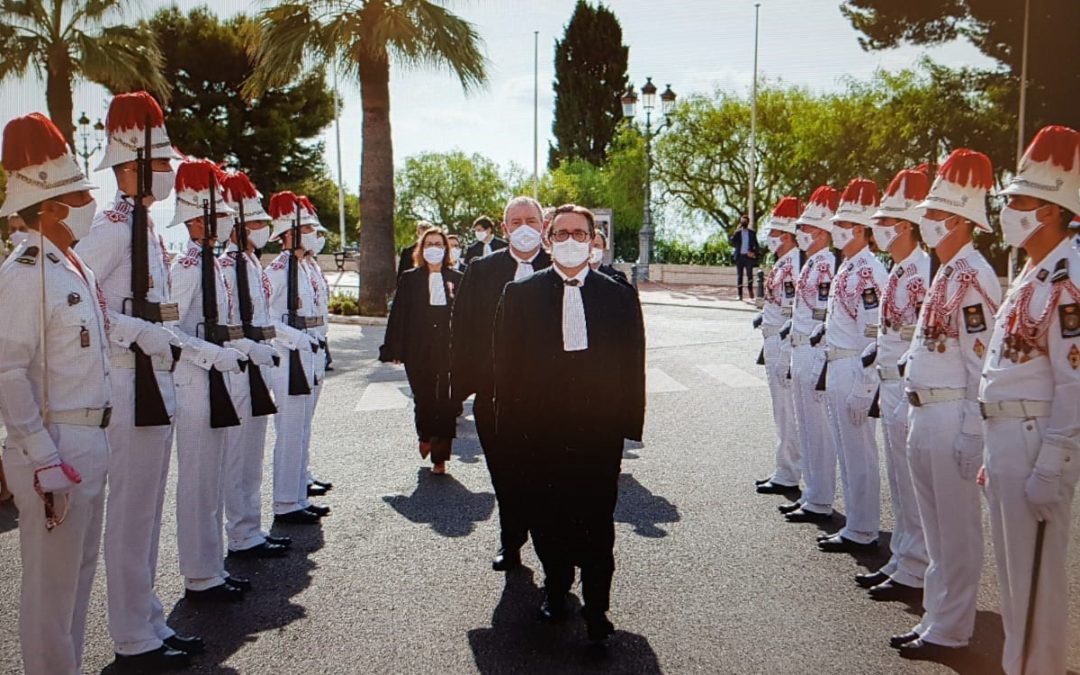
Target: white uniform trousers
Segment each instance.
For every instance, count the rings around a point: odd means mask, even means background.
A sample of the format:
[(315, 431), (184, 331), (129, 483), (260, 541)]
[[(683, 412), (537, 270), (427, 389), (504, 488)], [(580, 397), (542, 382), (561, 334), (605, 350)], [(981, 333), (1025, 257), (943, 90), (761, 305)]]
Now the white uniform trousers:
[(953, 450), (954, 440), (960, 435), (963, 401), (955, 400), (910, 408), (908, 445), (909, 461), (929, 556), (929, 563), (924, 582), (924, 616), (914, 630), (931, 643), (952, 647), (967, 645), (973, 633), (976, 614), (976, 599), (984, 555), (979, 490), (974, 480), (962, 481)]
[[(313, 363), (316, 383), (312, 389), (312, 395), (309, 402), (309, 425), (305, 436), (304, 449), (304, 470), (305, 484), (310, 484), (315, 479), (310, 467), (310, 460), (311, 426), (313, 422), (316, 409), (320, 398), (325, 376), (325, 351), (320, 348), (319, 352), (313, 355)], [(306, 502), (306, 491), (305, 494), (305, 505), (310, 502)]]
[[(767, 366), (767, 376), (772, 402), (774, 420), (776, 427), (775, 468), (771, 477), (773, 483), (791, 486), (798, 486), (800, 482), (800, 454), (794, 412), (794, 388), (792, 382), (787, 376), (791, 361), (791, 349), (789, 343), (776, 335), (764, 339), (764, 354)], [(775, 370), (772, 366), (778, 362), (785, 365)]]
[[(274, 514), (283, 514), (302, 509), (308, 505), (307, 494), (306, 450), (310, 434), (311, 420), (310, 416), (313, 411), (312, 395), (289, 396), (288, 391), (290, 357), (288, 350), (281, 350), (281, 366), (275, 369), (273, 380), (274, 395), (278, 410), (274, 417), (275, 432), (273, 490)], [(308, 384), (312, 384), (314, 369), (313, 355), (310, 349), (304, 348), (299, 350)]]
[[(1022, 671), (1022, 655), (1037, 528), (1037, 522), (1025, 498), (1025, 483), (1035, 464), (1041, 444), (1043, 428), (1040, 420), (992, 418), (985, 422), (987, 483), (986, 492), (1001, 594), (1001, 610), (1005, 636), (1002, 665), (1006, 675), (1019, 675)], [(1065, 673), (1069, 646), (1068, 585), (1066, 570), (1073, 496), (1080, 469), (1080, 461), (1067, 464), (1063, 475), (1064, 495), (1046, 522), (1039, 582), (1026, 675), (1060, 675)]]
[(875, 434), (877, 420), (867, 417), (859, 426), (852, 423), (847, 410), (847, 399), (857, 381), (864, 376), (861, 359), (857, 356), (835, 360), (829, 363), (827, 383), (827, 397), (830, 420), (837, 443), (847, 522), (840, 532), (842, 537), (863, 544), (877, 541), (880, 529), (880, 472)]
[(177, 490), (177, 540), (180, 572), (185, 579), (185, 587), (192, 590), (206, 590), (224, 583), (223, 489), (224, 457), (228, 430), (210, 428), (209, 375), (207, 371), (186, 362), (177, 364), (175, 375), (177, 395), (177, 451), (178, 467)]
[(921, 589), (929, 561), (907, 453), (908, 418), (908, 404), (902, 379), (882, 380), (880, 387), (879, 402), (885, 449), (886, 471), (895, 521), (895, 526), (890, 543), (891, 557), (880, 571), (899, 583)]
[(825, 360), (825, 350), (807, 345), (795, 346), (792, 353), (792, 385), (795, 417), (800, 445), (801, 465), (805, 487), (802, 493), (801, 503), (804, 510), (824, 514), (832, 513), (836, 487), (837, 450), (835, 437), (828, 420), (825, 392), (816, 392), (815, 387)]
[[(79, 472), (83, 481), (68, 492), (70, 503), (65, 521), (50, 532), (46, 530), (44, 503), (33, 488), (35, 466), (16, 448), (7, 448), (4, 459), (7, 479), (19, 512), (19, 535), (22, 571), (19, 623), (23, 670), (27, 675), (75, 675), (80, 674), (87, 612), (101, 541), (109, 449), (105, 430), (92, 427), (53, 425), (50, 434), (56, 442), (61, 458)], [(63, 509), (64, 497), (56, 497), (57, 509)]]
[[(268, 416), (252, 417), (249, 377), (247, 371), (228, 375), (234, 404), (241, 420), (241, 426), (226, 429), (226, 445), (224, 465), (224, 486), (223, 490), (226, 536), (229, 550), (236, 551), (245, 550), (265, 543), (265, 533), (261, 527), (261, 493), (266, 434)], [(260, 367), (261, 375), (269, 388), (275, 376), (273, 367)]]
[[(124, 655), (139, 654), (159, 648), (163, 640), (175, 634), (167, 625), (162, 605), (154, 590), (166, 485), (168, 477), (174, 425), (134, 428), (134, 369), (113, 367), (110, 374), (112, 414), (107, 434), (110, 447), (107, 507), (104, 544), (110, 634), (114, 642), (114, 652)], [(175, 411), (175, 392), (172, 373), (158, 370), (155, 374), (167, 410)]]

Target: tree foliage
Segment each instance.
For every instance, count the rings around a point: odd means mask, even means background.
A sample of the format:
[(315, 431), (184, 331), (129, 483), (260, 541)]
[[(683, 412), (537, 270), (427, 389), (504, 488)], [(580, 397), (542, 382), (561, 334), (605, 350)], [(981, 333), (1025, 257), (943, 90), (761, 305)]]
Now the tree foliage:
[(622, 115), (620, 98), (627, 85), (627, 68), (629, 48), (622, 43), (622, 31), (616, 15), (601, 4), (594, 8), (584, 0), (578, 0), (563, 37), (555, 46), (555, 78), (553, 85), (555, 96), (553, 129), (555, 144), (549, 147), (549, 168), (555, 168), (563, 159), (581, 159), (598, 166), (603, 164)]
[[(1018, 82), (1021, 73), (1024, 1), (964, 0), (901, 2), (893, 0), (844, 0), (840, 10), (863, 35), (859, 43), (867, 50), (889, 49), (904, 42), (921, 45), (936, 44), (964, 37), (971, 41), (979, 50), (1005, 67), (1014, 85)], [(1047, 124), (1065, 124), (1076, 128), (1080, 127), (1080, 108), (1076, 104), (1076, 92), (1080, 90), (1080, 41), (1077, 36), (1080, 25), (1080, 3), (1075, 0), (1033, 0), (1031, 4), (1028, 47), (1029, 111), (1025, 136)], [(1016, 95), (1007, 103), (1014, 111), (1018, 105)]]

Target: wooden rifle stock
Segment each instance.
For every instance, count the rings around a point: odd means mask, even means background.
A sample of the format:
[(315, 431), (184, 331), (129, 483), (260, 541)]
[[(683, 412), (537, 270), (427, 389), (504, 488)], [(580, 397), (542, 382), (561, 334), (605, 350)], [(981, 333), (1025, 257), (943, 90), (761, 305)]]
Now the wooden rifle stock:
[[(288, 323), (290, 327), (296, 328), (298, 323), (299, 295), (298, 260), (295, 254), (295, 249), (299, 247), (301, 210), (301, 206), (298, 201), (295, 206), (296, 211), (293, 225), (291, 229), (291, 249), (289, 253), (287, 276), (287, 297)], [(290, 351), (289, 360), (289, 372), (288, 395), (311, 395), (311, 388), (307, 380), (298, 346), (298, 348)]]
[[(216, 235), (216, 188), (215, 176), (211, 173), (209, 181), (209, 200), (203, 206), (204, 216), (201, 269), (204, 339), (221, 347), (226, 340), (219, 330), (215, 260), (211, 241)], [(212, 366), (209, 370), (209, 386), (210, 422), (211, 428), (225, 428), (239, 425), (240, 421), (231, 398), (223, 373)]]

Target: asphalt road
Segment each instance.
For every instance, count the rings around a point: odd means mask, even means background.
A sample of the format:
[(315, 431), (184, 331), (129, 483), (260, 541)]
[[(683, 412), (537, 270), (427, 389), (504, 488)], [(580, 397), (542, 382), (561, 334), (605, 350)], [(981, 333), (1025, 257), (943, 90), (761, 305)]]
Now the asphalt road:
[[(382, 329), (334, 326), (330, 335), (338, 369), (330, 374), (317, 415), (312, 456), (316, 474), (338, 486), (323, 502), (334, 509), (321, 528), (289, 527), (296, 548), (288, 560), (228, 564), (234, 575), (250, 578), (257, 589), (242, 604), (210, 610), (185, 605), (176, 561), (174, 512), (167, 508), (158, 585), (175, 629), (204, 636), (210, 646), (193, 673), (793, 673), (954, 673), (997, 674), (1002, 635), (988, 532), (976, 634), (969, 658), (946, 664), (904, 662), (886, 644), (889, 634), (907, 631), (917, 620), (916, 607), (871, 602), (851, 578), (882, 561), (816, 551), (817, 526), (785, 524), (774, 508), (783, 498), (755, 495), (751, 479), (767, 475), (771, 465), (771, 416), (763, 369), (753, 364), (760, 345), (746, 312), (649, 305), (649, 404), (644, 443), (626, 447), (617, 513), (617, 564), (611, 616), (618, 629), (605, 655), (586, 650), (580, 620), (553, 627), (536, 621), (543, 574), (530, 548), (524, 570), (507, 575), (492, 572), (488, 563), (498, 541), (495, 500), (467, 406), (447, 478), (431, 476), (417, 453), (407, 384), (401, 369), (375, 363)], [(5, 506), (0, 519), (0, 672), (19, 672), (17, 632), (19, 561), (15, 513)], [(89, 673), (107, 672), (112, 656), (105, 616), (104, 572), (100, 567), (87, 634), (85, 669)], [(1071, 568), (1071, 635), (1080, 636), (1080, 564)], [(1080, 673), (1080, 647), (1075, 647), (1069, 664)], [(892, 527), (886, 493), (884, 528)]]

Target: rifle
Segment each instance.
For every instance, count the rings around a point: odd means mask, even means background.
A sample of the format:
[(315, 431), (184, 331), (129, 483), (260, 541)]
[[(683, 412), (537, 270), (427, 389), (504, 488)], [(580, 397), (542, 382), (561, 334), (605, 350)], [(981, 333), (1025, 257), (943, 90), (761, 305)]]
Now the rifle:
[[(287, 322), (290, 327), (303, 331), (308, 327), (305, 317), (299, 317), (298, 312), (300, 301), (299, 297), (298, 260), (294, 250), (299, 246), (300, 237), (301, 203), (297, 201), (295, 207), (296, 211), (294, 221), (290, 230), (291, 234), (291, 246), (293, 250), (289, 251), (287, 278)], [(288, 395), (311, 395), (311, 388), (306, 378), (298, 348), (290, 351)]]
[[(131, 246), (132, 263), (131, 270), (131, 313), (134, 317), (156, 323), (179, 320), (178, 306), (173, 303), (151, 303), (147, 299), (150, 282), (148, 252), (148, 212), (143, 200), (152, 194), (151, 122), (148, 115), (145, 126), (144, 146), (136, 151), (137, 188), (134, 203)], [(134, 353), (135, 393), (134, 427), (166, 426), (172, 423), (158, 385), (151, 357), (135, 344), (130, 347)], [(173, 361), (179, 360), (180, 348), (173, 346)]]
[[(216, 236), (216, 185), (215, 176), (211, 173), (209, 179), (209, 200), (203, 204), (203, 231), (201, 270), (204, 340), (221, 347), (226, 341), (242, 338), (242, 329), (238, 326), (220, 325), (218, 312), (215, 259), (211, 242)], [(240, 422), (224, 379), (224, 374), (212, 366), (208, 372), (209, 376), (210, 422), (211, 428), (222, 428), (238, 426)]]
[[(275, 335), (274, 327), (257, 327), (252, 324), (253, 306), (248, 283), (247, 236), (242, 197), (236, 200), (238, 211), (235, 227), (238, 249), (235, 268), (236, 272), (237, 297), (241, 322), (244, 336), (256, 342), (272, 339)], [(247, 369), (251, 402), (251, 412), (253, 417), (272, 415), (278, 411), (259, 368), (254, 363), (250, 363)], [(276, 364), (278, 358), (275, 354), (274, 359)]]

